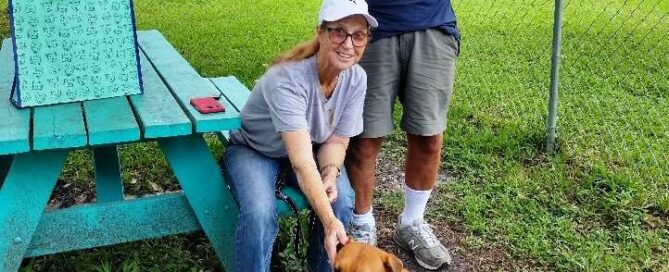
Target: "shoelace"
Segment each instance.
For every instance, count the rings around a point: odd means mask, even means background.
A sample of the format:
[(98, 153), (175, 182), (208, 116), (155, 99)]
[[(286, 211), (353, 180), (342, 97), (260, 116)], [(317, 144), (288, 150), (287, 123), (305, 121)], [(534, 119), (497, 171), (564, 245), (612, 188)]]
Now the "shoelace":
[(435, 246), (439, 243), (436, 237), (433, 232), (432, 228), (429, 224), (425, 223), (421, 223), (423, 224), (418, 225), (418, 233), (421, 238), (425, 241), (426, 241), (427, 247), (430, 248)]

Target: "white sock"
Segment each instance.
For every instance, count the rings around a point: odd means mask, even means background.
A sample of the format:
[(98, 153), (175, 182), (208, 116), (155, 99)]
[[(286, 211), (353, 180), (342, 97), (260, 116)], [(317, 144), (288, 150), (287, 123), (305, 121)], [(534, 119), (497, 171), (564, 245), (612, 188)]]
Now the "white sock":
[(400, 216), (400, 224), (404, 226), (412, 224), (416, 220), (423, 219), (426, 206), (431, 194), (432, 190), (421, 191), (414, 190), (405, 185), (405, 205), (404, 210)]
[(362, 224), (366, 224), (370, 225), (375, 226), (375, 221), (373, 213), (373, 208), (369, 208), (371, 209), (367, 212), (363, 214), (359, 215), (354, 212), (353, 213), (353, 222), (358, 225)]

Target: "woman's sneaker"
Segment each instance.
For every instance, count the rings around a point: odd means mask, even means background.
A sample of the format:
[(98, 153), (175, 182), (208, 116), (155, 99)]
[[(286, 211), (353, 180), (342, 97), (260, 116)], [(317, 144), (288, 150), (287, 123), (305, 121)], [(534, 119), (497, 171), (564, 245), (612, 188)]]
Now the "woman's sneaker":
[(444, 247), (433, 233), (432, 228), (425, 222), (419, 219), (415, 221), (410, 225), (402, 226), (398, 224), (394, 237), (397, 244), (404, 249), (413, 253), (418, 264), (427, 269), (432, 270), (436, 270), (440, 268), (445, 264), (449, 266), (452, 264), (452, 258), (448, 250)]
[(350, 233), (352, 237), (355, 241), (368, 244), (373, 246), (377, 246), (377, 240), (376, 229), (374, 225), (368, 224), (362, 224), (351, 221), (349, 229)]

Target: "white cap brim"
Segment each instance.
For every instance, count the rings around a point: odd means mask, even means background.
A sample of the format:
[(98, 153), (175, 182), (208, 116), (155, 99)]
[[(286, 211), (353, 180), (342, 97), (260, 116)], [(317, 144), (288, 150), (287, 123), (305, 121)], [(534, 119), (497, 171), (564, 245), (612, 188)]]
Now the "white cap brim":
[(370, 15), (368, 14), (362, 14), (366, 19), (367, 20), (369, 25), (374, 28), (378, 27), (378, 23), (376, 19)]

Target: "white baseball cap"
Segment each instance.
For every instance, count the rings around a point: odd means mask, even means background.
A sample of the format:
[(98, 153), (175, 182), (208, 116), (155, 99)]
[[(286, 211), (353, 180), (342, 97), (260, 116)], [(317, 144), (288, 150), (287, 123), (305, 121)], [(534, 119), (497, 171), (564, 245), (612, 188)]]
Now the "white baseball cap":
[(324, 0), (319, 13), (318, 24), (321, 25), (325, 21), (335, 21), (353, 15), (363, 15), (371, 27), (378, 27), (378, 21), (368, 13), (368, 6), (365, 0)]

